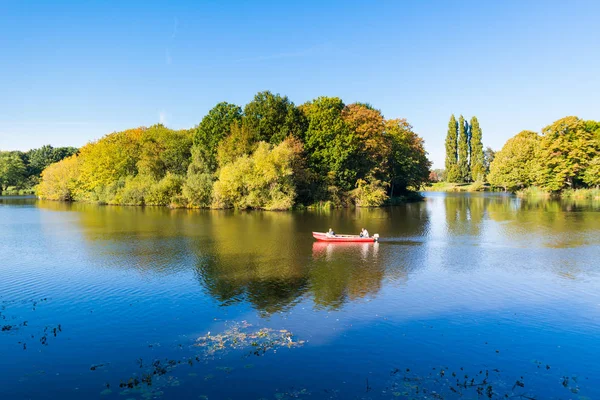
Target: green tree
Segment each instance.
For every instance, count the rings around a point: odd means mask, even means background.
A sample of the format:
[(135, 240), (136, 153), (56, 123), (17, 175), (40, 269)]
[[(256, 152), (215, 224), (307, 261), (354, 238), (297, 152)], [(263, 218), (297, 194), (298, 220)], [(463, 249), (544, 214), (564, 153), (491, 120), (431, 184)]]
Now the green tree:
[(490, 166), (490, 172), (488, 176), (488, 182), (494, 186), (502, 187), (506, 190), (513, 191), (529, 186), (534, 182), (536, 160), (540, 139), (537, 133), (530, 131), (523, 131), (512, 138), (508, 140), (500, 151), (495, 154), (495, 157)]
[(600, 153), (600, 149), (595, 134), (586, 122), (576, 117), (572, 116), (563, 118), (544, 128), (541, 142), (538, 160), (537, 183), (545, 189), (552, 191), (559, 191), (566, 188), (574, 188), (583, 184), (585, 171), (592, 160)]
[(182, 187), (182, 195), (186, 207), (193, 208), (205, 208), (210, 207), (212, 200), (212, 189), (214, 182), (214, 174), (211, 173), (197, 146), (193, 146), (190, 154), (192, 154), (185, 181)]
[(461, 182), (467, 182), (471, 181), (471, 177), (469, 169), (469, 129), (468, 124), (461, 115), (459, 118), (458, 127), (458, 157), (459, 177)]
[(484, 166), (486, 177), (488, 173), (489, 174), (490, 170), (490, 166), (493, 161), (495, 157), (496, 153), (492, 148), (488, 146), (484, 151)]
[(470, 170), (472, 179), (478, 181), (483, 181), (486, 175), (485, 162), (485, 158), (482, 140), (482, 132), (477, 118), (475, 116), (471, 118), (470, 125)]
[(296, 137), (300, 138), (304, 132), (306, 123), (304, 117), (294, 104), (285, 96), (275, 95), (268, 91), (264, 91), (256, 94), (253, 100), (244, 107), (245, 122), (247, 126), (253, 133), (256, 137), (258, 141), (263, 141), (274, 144), (278, 144), (290, 135)]
[(304, 144), (308, 159), (308, 166), (321, 180), (327, 187), (328, 192), (339, 190), (347, 191), (352, 189), (356, 180), (356, 171), (351, 168), (351, 160), (356, 151), (356, 142), (342, 116), (345, 105), (338, 97), (320, 97), (300, 107), (307, 118), (308, 126), (304, 136)]
[(10, 186), (22, 186), (26, 177), (26, 166), (19, 152), (0, 152), (0, 189), (5, 190)]
[(195, 129), (194, 136), (194, 144), (198, 152), (198, 156), (202, 158), (208, 169), (212, 172), (217, 169), (217, 161), (216, 159), (218, 146), (221, 141), (231, 133), (231, 125), (240, 121), (242, 117), (242, 110), (239, 106), (225, 102), (221, 102), (211, 109)]
[(457, 140), (458, 124), (455, 118), (454, 114), (452, 114), (449, 122), (445, 145), (446, 151), (445, 165), (446, 175), (446, 180), (449, 182), (458, 182), (460, 179), (458, 164), (458, 155)]
[(61, 147), (55, 148), (50, 145), (45, 145), (40, 148), (30, 150), (25, 154), (28, 162), (28, 175), (33, 176), (37, 176), (48, 166), (53, 163), (60, 161), (65, 158), (77, 153), (78, 149), (73, 147)]

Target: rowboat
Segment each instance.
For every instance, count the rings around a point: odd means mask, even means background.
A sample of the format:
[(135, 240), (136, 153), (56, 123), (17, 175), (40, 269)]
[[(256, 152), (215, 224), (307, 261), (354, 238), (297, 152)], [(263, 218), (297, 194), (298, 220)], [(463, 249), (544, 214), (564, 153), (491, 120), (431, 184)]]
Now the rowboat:
[(378, 241), (380, 235), (376, 234), (370, 237), (362, 237), (359, 235), (330, 235), (326, 233), (316, 232), (312, 232), (313, 236), (317, 241), (330, 242), (355, 242), (370, 243)]

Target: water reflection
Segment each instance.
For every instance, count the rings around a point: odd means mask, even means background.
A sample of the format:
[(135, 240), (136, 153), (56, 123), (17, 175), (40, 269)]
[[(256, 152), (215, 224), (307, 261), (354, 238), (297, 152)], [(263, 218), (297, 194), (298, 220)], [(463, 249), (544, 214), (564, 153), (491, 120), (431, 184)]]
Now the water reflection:
[[(379, 294), (385, 279), (405, 281), (414, 273), (437, 265), (455, 270), (475, 270), (488, 267), (480, 253), (498, 248), (573, 248), (599, 244), (600, 215), (592, 202), (552, 201), (528, 201), (505, 195), (475, 193), (471, 194), (429, 194), (425, 202), (390, 208), (301, 212), (253, 212), (170, 210), (165, 208), (101, 207), (95, 205), (37, 202), (34, 206), (50, 211), (68, 212), (69, 218), (60, 218), (62, 231), (75, 235), (74, 230), (78, 229), (89, 257), (106, 268), (131, 269), (151, 273), (167, 274), (193, 272), (201, 287), (223, 306), (246, 302), (259, 311), (270, 314), (288, 309), (308, 295), (318, 308), (339, 308), (348, 302)], [(382, 243), (315, 243), (310, 232), (331, 227), (341, 232), (358, 232), (363, 226), (381, 235)], [(532, 268), (545, 268), (563, 276), (577, 276), (588, 271), (580, 262), (569, 262), (553, 253), (542, 252)], [(47, 235), (55, 234), (56, 213), (42, 213), (52, 230)], [(519, 260), (505, 256), (504, 262), (517, 265)], [(494, 262), (499, 260), (496, 253), (490, 253)]]
[[(589, 202), (528, 201), (497, 194), (429, 194), (425, 202), (384, 209), (285, 213), (177, 210), (28, 201), (0, 206), (0, 301), (8, 323), (27, 320), (29, 325), (0, 335), (0, 347), (11, 364), (1, 371), (8, 385), (7, 398), (47, 398), (47, 387), (65, 391), (65, 398), (96, 398), (109, 381), (114, 392), (105, 398), (124, 397), (115, 389), (120, 379), (144, 372), (134, 360), (184, 360), (186, 344), (203, 334), (226, 331), (227, 322), (247, 320), (254, 325), (287, 330), (310, 342), (299, 351), (280, 351), (252, 361), (232, 351), (222, 359), (179, 369), (176, 385), (165, 388), (165, 398), (186, 398), (205, 394), (211, 398), (273, 397), (290, 387), (306, 389), (317, 395), (328, 389), (339, 398), (375, 397), (375, 390), (387, 390), (380, 397), (392, 397), (387, 379), (401, 379), (408, 367), (415, 376), (431, 376), (435, 383), (455, 381), (451, 373), (464, 366), (470, 377), (494, 367), (502, 371), (509, 389), (519, 377), (526, 377), (526, 389), (539, 398), (566, 397), (559, 377), (580, 375), (581, 395), (598, 399), (598, 353), (600, 273), (596, 260), (600, 259), (600, 208)], [(363, 226), (382, 235), (380, 244), (316, 244), (310, 232), (331, 227), (340, 232), (358, 232)], [(48, 345), (29, 335), (59, 324), (65, 331)], [(542, 360), (552, 366), (548, 371), (530, 361)], [(31, 300), (49, 299), (33, 311)], [(38, 369), (44, 372), (20, 382), (22, 377)], [(365, 392), (365, 377), (374, 390)], [(102, 371), (89, 369), (104, 364)], [(250, 361), (256, 368), (245, 368)]]

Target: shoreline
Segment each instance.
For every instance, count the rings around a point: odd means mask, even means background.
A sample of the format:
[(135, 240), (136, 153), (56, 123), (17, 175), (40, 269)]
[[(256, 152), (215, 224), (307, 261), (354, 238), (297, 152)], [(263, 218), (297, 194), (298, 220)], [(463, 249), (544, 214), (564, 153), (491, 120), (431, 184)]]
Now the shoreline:
[(162, 208), (188, 210), (224, 210), (247, 211), (268, 211), (275, 212), (298, 211), (303, 211), (307, 210), (314, 211), (330, 210), (353, 209), (377, 209), (424, 201), (425, 197), (419, 192), (415, 191), (402, 196), (396, 196), (389, 199), (383, 204), (379, 206), (365, 207), (361, 207), (353, 204), (344, 206), (336, 206), (330, 201), (326, 201), (309, 205), (295, 205), (289, 209), (281, 210), (269, 210), (261, 208), (243, 208), (197, 207), (183, 206), (178, 204), (160, 205), (134, 204), (118, 204), (88, 201), (74, 200), (61, 200), (45, 199), (35, 195), (21, 196), (6, 196), (9, 197), (27, 199), (33, 199), (58, 203), (71, 204), (82, 204), (102, 206), (140, 207)]
[(508, 191), (498, 187), (492, 187), (489, 183), (481, 184), (476, 182), (463, 184), (455, 183), (437, 182), (430, 186), (425, 187), (420, 191), (425, 192), (454, 193), (479, 192), (484, 192), (509, 193), (520, 198), (555, 199), (594, 200), (600, 200), (600, 188), (589, 188), (567, 189), (557, 192), (547, 191), (535, 186), (533, 186), (515, 191)]

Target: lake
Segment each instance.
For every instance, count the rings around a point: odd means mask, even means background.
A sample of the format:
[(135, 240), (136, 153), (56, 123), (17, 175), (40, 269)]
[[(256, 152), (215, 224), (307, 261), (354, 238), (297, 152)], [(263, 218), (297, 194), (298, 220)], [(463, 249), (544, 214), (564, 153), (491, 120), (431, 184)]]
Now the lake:
[[(322, 211), (258, 212), (179, 210), (43, 202), (26, 198), (0, 198), (0, 351), (1, 397), (8, 399), (180, 399), (311, 399), (480, 398), (600, 399), (600, 202), (528, 201), (501, 194), (459, 194), (427, 193), (425, 201), (390, 208)], [(331, 228), (340, 233), (357, 233), (363, 227), (381, 236), (380, 244), (322, 244), (314, 242), (310, 232)]]

